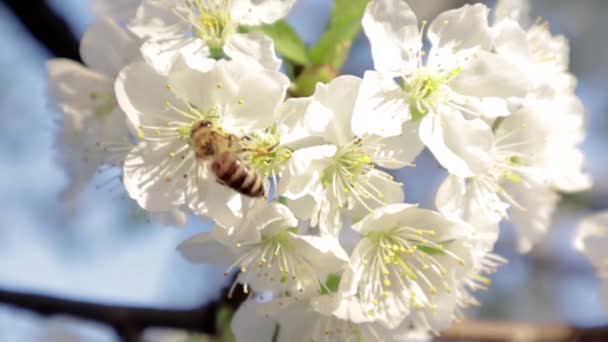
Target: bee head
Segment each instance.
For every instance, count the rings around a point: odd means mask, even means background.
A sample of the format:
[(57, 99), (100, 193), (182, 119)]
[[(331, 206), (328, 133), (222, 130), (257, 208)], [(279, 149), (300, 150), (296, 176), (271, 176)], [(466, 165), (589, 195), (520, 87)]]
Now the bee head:
[(211, 121), (207, 120), (203, 120), (195, 123), (192, 127), (191, 131), (191, 135), (193, 134), (200, 129), (205, 128), (209, 128), (213, 127), (213, 125)]

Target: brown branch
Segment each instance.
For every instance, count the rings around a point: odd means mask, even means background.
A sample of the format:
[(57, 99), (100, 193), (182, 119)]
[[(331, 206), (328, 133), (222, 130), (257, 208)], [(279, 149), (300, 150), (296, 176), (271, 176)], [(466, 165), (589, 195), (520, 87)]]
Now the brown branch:
[(143, 330), (150, 327), (160, 327), (180, 329), (212, 335), (217, 334), (216, 321), (216, 315), (221, 307), (237, 308), (246, 296), (238, 285), (230, 298), (227, 297), (228, 289), (224, 289), (220, 298), (192, 309), (158, 309), (102, 304), (66, 299), (45, 295), (23, 293), (9, 290), (0, 290), (0, 302), (17, 308), (29, 310), (44, 316), (60, 315), (66, 315), (110, 325), (124, 341), (138, 341)]
[[(227, 297), (228, 289), (224, 289), (221, 297), (216, 300), (192, 309), (179, 310), (173, 309), (158, 309), (91, 303), (65, 299), (44, 295), (29, 294), (6, 290), (0, 290), (0, 303), (32, 311), (44, 316), (63, 314), (110, 325), (124, 341), (134, 342), (140, 340), (142, 330), (151, 327), (161, 327), (179, 329), (211, 335), (218, 335), (216, 317), (221, 306), (236, 309), (246, 296), (238, 286), (231, 298)], [(518, 342), (608, 342), (608, 327), (590, 328), (577, 328), (559, 324), (543, 324), (485, 321), (465, 321), (454, 325), (437, 338), (438, 341)]]
[(81, 61), (78, 41), (63, 18), (59, 15), (49, 6), (45, 0), (1, 0), (15, 15), (34, 38), (45, 47), (53, 56), (68, 58), (77, 61)]
[(577, 328), (558, 323), (534, 323), (512, 322), (478, 321), (465, 321), (453, 325), (436, 340), (441, 341), (468, 341), (491, 342), (604, 342), (608, 341), (608, 326), (592, 328)]

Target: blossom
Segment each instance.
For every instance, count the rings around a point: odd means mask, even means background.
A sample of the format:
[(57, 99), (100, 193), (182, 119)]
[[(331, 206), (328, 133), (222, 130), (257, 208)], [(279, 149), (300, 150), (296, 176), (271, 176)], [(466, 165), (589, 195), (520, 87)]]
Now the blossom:
[(53, 59), (47, 63), (50, 82), (50, 92), (55, 104), (63, 114), (61, 129), (56, 143), (60, 151), (59, 160), (62, 166), (68, 171), (69, 183), (63, 194), (66, 198), (73, 199), (91, 179), (102, 165), (111, 166), (121, 166), (128, 151), (132, 145), (129, 136), (129, 132), (124, 114), (117, 105), (113, 89), (113, 82), (122, 67), (138, 58), (138, 40), (111, 20), (100, 20), (91, 26), (83, 36), (80, 48), (82, 57), (86, 66), (64, 59)]
[(247, 293), (250, 287), (259, 291), (266, 291), (295, 290), (302, 293), (307, 286), (319, 291), (329, 274), (341, 272), (348, 260), (348, 256), (335, 238), (304, 235), (300, 234), (297, 220), (286, 206), (275, 202), (271, 204), (260, 204), (250, 209), (242, 220), (232, 227), (216, 227), (209, 233), (202, 233), (182, 243), (178, 249), (184, 256), (195, 263), (211, 263), (229, 265), (227, 272), (233, 269), (240, 271), (237, 281), (243, 283)]
[[(293, 301), (289, 303), (276, 301), (268, 303), (260, 303), (253, 300), (247, 301), (241, 305), (235, 314), (232, 321), (232, 331), (237, 341), (270, 341), (275, 333), (276, 324), (280, 325), (276, 341), (291, 341), (295, 335), (302, 340), (327, 341), (384, 341), (393, 342), (401, 341), (424, 342), (432, 340), (430, 335), (424, 331), (413, 329), (409, 324), (405, 324), (397, 329), (388, 329), (380, 324), (372, 322), (356, 322), (323, 313), (323, 308), (317, 303), (310, 308), (314, 299), (326, 299), (332, 296), (325, 295), (309, 300)], [(333, 307), (331, 302), (329, 307)]]
[[(354, 100), (357, 96), (361, 80), (351, 76), (341, 76), (326, 85), (319, 84), (306, 106), (301, 106), (303, 120), (307, 126), (311, 136), (317, 137), (315, 145), (295, 150), (284, 173), (279, 188), (279, 194), (288, 199), (288, 204), (302, 219), (310, 219), (313, 226), (319, 224), (321, 231), (335, 236), (339, 233), (345, 210), (353, 217), (361, 217), (371, 210), (389, 203), (401, 202), (404, 198), (402, 184), (395, 182), (389, 174), (375, 168), (375, 164), (388, 168), (398, 168), (408, 165), (422, 149), (415, 138), (410, 140), (408, 145), (402, 145), (400, 139), (369, 134), (362, 124), (357, 131), (352, 117)], [(360, 118), (372, 122), (368, 118)]]
[(492, 34), (487, 21), (488, 9), (482, 5), (467, 6), (440, 14), (429, 26), (427, 36), (432, 46), (428, 54), (422, 49), (422, 31), (418, 26), (416, 16), (405, 2), (400, 0), (374, 0), (368, 5), (363, 18), (363, 26), (370, 41), (376, 71), (369, 71), (365, 73), (360, 96), (357, 102), (354, 117), (370, 116), (375, 119), (374, 131), (379, 135), (391, 136), (400, 135), (402, 124), (407, 121), (417, 124), (420, 138), (438, 160), (450, 173), (465, 177), (487, 167), (487, 159), (482, 158), (491, 146), (491, 129), (484, 120), (508, 116), (510, 100), (525, 96), (527, 89), (527, 80), (519, 76), (517, 64), (511, 63), (509, 59), (492, 52)]
[(508, 5), (503, 3), (500, 8), (504, 15), (493, 25), (495, 53), (509, 57), (529, 76), (529, 90), (527, 96), (519, 101), (511, 116), (494, 120), (492, 126), (492, 147), (484, 158), (491, 161), (488, 168), (465, 178), (452, 175), (445, 180), (437, 193), (436, 205), (444, 214), (453, 215), (473, 224), (486, 234), (498, 236), (498, 223), (504, 218), (509, 218), (519, 233), (518, 246), (521, 252), (528, 251), (547, 231), (556, 204), (559, 198), (558, 191), (569, 192), (584, 190), (592, 184), (589, 178), (582, 170), (584, 159), (578, 146), (584, 138), (585, 112), (581, 103), (574, 93), (574, 81), (568, 70), (568, 47), (563, 38), (552, 36), (545, 27), (535, 25), (526, 32), (513, 18), (520, 18), (520, 13), (507, 11)]
[(91, 3), (91, 7), (92, 11), (96, 16), (101, 17), (111, 18), (120, 21), (128, 20), (134, 16), (138, 7), (141, 3), (141, 0), (93, 0)]
[(361, 239), (351, 256), (351, 268), (346, 271), (342, 279), (341, 288), (345, 289), (345, 293), (359, 298), (368, 314), (376, 317), (389, 327), (393, 328), (401, 324), (406, 317), (417, 327), (437, 331), (447, 327), (453, 318), (456, 304), (456, 291), (472, 266), (469, 236), (473, 228), (462, 221), (453, 220), (432, 211), (418, 208), (414, 205), (399, 203), (376, 209), (351, 228), (361, 234)]
[[(284, 98), (288, 82), (285, 76), (277, 72), (251, 69), (237, 61), (219, 61), (204, 71), (192, 68), (186, 56), (172, 70), (168, 76), (161, 75), (144, 62), (134, 63), (122, 71), (116, 83), (116, 92), (118, 101), (136, 130), (140, 142), (128, 153), (124, 167), (124, 180), (128, 193), (145, 209), (153, 212), (170, 210), (182, 206), (188, 206), (195, 214), (209, 216), (226, 224), (240, 214), (243, 199), (240, 194), (217, 181), (209, 160), (198, 160), (192, 147), (191, 131), (203, 122), (210, 122), (217, 133), (227, 137), (247, 138), (249, 145), (258, 142), (254, 133), (268, 129), (274, 121), (275, 113)], [(250, 150), (255, 156), (267, 150)], [(275, 146), (264, 146), (270, 150)]]
[(606, 245), (608, 237), (608, 213), (604, 211), (586, 217), (581, 221), (576, 234), (573, 240), (574, 247), (588, 259), (594, 267), (599, 277), (602, 278), (601, 282), (602, 300), (605, 306), (608, 307), (608, 281), (603, 278), (608, 278), (608, 253), (606, 249)]
[(526, 252), (547, 230), (553, 210), (557, 200), (557, 196), (550, 186), (544, 155), (548, 152), (547, 136), (552, 127), (549, 115), (543, 115), (546, 108), (539, 104), (536, 108), (526, 107), (501, 121), (495, 128), (495, 136), (491, 156), (492, 164), (487, 170), (467, 178), (461, 178), (453, 175), (449, 175), (437, 191), (436, 205), (442, 213), (464, 219), (496, 240), (498, 236), (498, 223), (504, 218), (510, 217), (519, 233), (519, 249)]
[[(545, 111), (537, 111), (537, 115), (551, 116), (552, 121), (547, 120), (552, 129), (547, 131), (548, 151), (543, 157), (548, 165), (547, 170), (550, 175), (550, 182), (556, 189), (566, 192), (575, 192), (588, 189), (591, 185), (590, 177), (583, 172), (584, 156), (579, 147), (585, 136), (586, 113), (582, 103), (575, 93), (576, 87), (576, 79), (569, 71), (569, 46), (565, 37), (552, 35), (546, 24), (538, 23), (525, 30), (510, 18), (524, 22), (528, 22), (526, 16), (515, 11), (510, 16), (497, 22), (493, 28), (496, 36), (495, 43), (497, 53), (507, 56), (519, 64), (528, 76), (530, 88), (527, 97), (519, 106), (537, 108), (541, 105), (545, 106)], [(502, 1), (499, 5), (508, 9), (511, 1)]]
[(234, 59), (251, 59), (272, 70), (278, 70), (280, 62), (274, 54), (273, 40), (258, 32), (242, 34), (238, 32), (239, 25), (258, 25), (272, 23), (286, 16), (295, 0), (266, 0), (262, 1), (244, 0), (181, 0), (176, 2), (169, 0), (143, 0), (135, 16), (129, 24), (129, 28), (145, 41), (141, 48), (144, 58), (160, 72), (166, 75), (182, 48), (196, 49), (200, 58), (211, 57), (217, 49)]

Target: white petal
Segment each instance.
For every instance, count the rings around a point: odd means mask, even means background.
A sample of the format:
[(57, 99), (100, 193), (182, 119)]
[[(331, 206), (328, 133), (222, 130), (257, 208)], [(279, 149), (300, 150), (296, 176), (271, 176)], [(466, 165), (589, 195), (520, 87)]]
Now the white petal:
[(342, 248), (338, 240), (328, 236), (317, 236), (290, 234), (290, 238), (293, 242), (295, 248), (300, 256), (306, 259), (315, 269), (319, 275), (318, 279), (322, 280), (328, 275), (334, 273), (341, 273), (348, 263), (349, 257)]
[(282, 204), (276, 203), (272, 203), (260, 202), (258, 206), (249, 211), (241, 226), (245, 227), (249, 226), (254, 227), (265, 235), (273, 235), (277, 232), (289, 228), (298, 227), (298, 221), (288, 207)]
[(255, 26), (263, 24), (269, 24), (286, 17), (289, 11), (295, 2), (295, 0), (235, 0), (232, 2), (231, 15), (232, 19), (244, 25), (250, 25)]
[[(172, 35), (170, 36), (156, 37), (148, 39), (142, 45), (140, 49), (143, 57), (156, 71), (163, 75), (167, 75), (178, 58), (182, 49), (187, 49), (190, 44), (195, 44), (196, 40), (179, 35)], [(207, 52), (209, 50), (203, 50)]]
[(552, 216), (559, 198), (556, 192), (548, 186), (535, 184), (528, 184), (524, 185), (523, 182), (515, 183), (511, 182), (505, 186), (506, 191), (512, 196), (521, 208), (517, 207), (512, 207), (509, 213), (512, 222), (518, 234), (518, 250), (523, 253), (529, 252), (532, 247), (543, 238), (548, 231)]
[(329, 162), (328, 160), (335, 155), (337, 148), (335, 145), (322, 145), (313, 147), (300, 149), (294, 152), (289, 162), (279, 185), (279, 189), (278, 193), (290, 199), (296, 199), (305, 196), (311, 191), (315, 189), (315, 184), (320, 184), (320, 180), (322, 172)]
[(362, 21), (363, 27), (371, 45), (371, 50), (376, 70), (396, 76), (407, 74), (416, 69), (419, 60), (418, 58), (422, 45), (422, 40), (416, 16), (406, 2), (401, 0), (374, 0), (369, 3), (365, 11)]
[(370, 171), (367, 176), (367, 180), (370, 186), (376, 189), (371, 193), (378, 198), (383, 203), (370, 199), (364, 199), (367, 208), (357, 201), (351, 215), (354, 217), (362, 217), (369, 213), (369, 208), (374, 209), (387, 204), (400, 203), (405, 200), (405, 195), (403, 189), (403, 184), (394, 181), (391, 175), (376, 169)]
[(233, 34), (226, 42), (223, 48), (224, 53), (232, 59), (239, 59), (243, 61), (250, 60), (254, 66), (258, 64), (265, 70), (279, 71), (281, 64), (281, 60), (276, 56), (274, 46), (273, 40), (261, 32), (250, 32), (252, 33), (240, 34)]
[(284, 100), (290, 81), (285, 75), (277, 71), (261, 71), (249, 73), (239, 80), (239, 86), (237, 94), (232, 103), (234, 107), (232, 115), (224, 118), (224, 123), (226, 127), (230, 127), (235, 132), (241, 131), (250, 132), (257, 129), (267, 129), (274, 121), (275, 113)]
[(179, 54), (171, 66), (170, 70), (179, 70), (184, 68), (197, 70), (202, 72), (206, 72), (213, 68), (217, 61), (211, 58), (210, 57), (210, 49), (205, 43), (198, 39), (190, 40), (189, 43), (184, 46), (179, 50)]
[(509, 19), (517, 21), (526, 26), (530, 20), (530, 0), (498, 0), (496, 6), (496, 16), (495, 21), (498, 22)]
[(277, 112), (274, 120), (278, 123), (278, 127), (281, 137), (281, 144), (293, 150), (320, 145), (324, 143), (322, 138), (313, 134), (311, 130), (312, 128), (308, 119), (306, 121), (306, 115), (310, 115), (314, 109), (308, 107), (313, 106), (321, 110), (325, 113), (328, 113), (328, 109), (324, 108), (310, 98), (290, 98), (285, 102)]
[(306, 112), (305, 119), (309, 124), (311, 131), (315, 134), (324, 138), (326, 142), (338, 145), (344, 145), (350, 142), (353, 137), (353, 133), (351, 129), (351, 123), (354, 103), (359, 91), (361, 83), (361, 79), (353, 76), (341, 76), (326, 84), (318, 83), (314, 94), (311, 100), (313, 102)]
[(405, 211), (418, 206), (414, 204), (396, 203), (397, 204), (392, 204), (376, 209), (356, 224), (352, 226), (353, 230), (363, 234), (384, 229), (389, 229), (396, 226), (400, 221), (400, 217)]
[(471, 116), (475, 117), (491, 119), (495, 119), (499, 117), (505, 117), (512, 114), (508, 101), (502, 98), (494, 97), (479, 97), (459, 96), (455, 93), (453, 97), (453, 102), (458, 104), (469, 111), (466, 112), (473, 115)]
[(419, 128), (420, 138), (431, 151), (440, 164), (452, 174), (462, 177), (468, 177), (484, 172), (492, 165), (494, 137), (491, 128), (482, 120), (466, 120), (460, 113), (445, 109), (440, 115), (430, 114), (423, 118)]
[[(318, 208), (318, 223), (321, 236), (328, 236), (336, 238), (339, 236), (343, 226), (344, 219), (342, 209), (338, 207), (334, 201), (330, 200), (331, 195), (326, 192), (323, 197), (319, 197), (320, 205)], [(317, 213), (313, 213), (314, 216)]]
[(171, 144), (163, 145), (142, 142), (132, 149), (126, 158), (124, 168), (124, 184), (131, 198), (135, 199), (141, 207), (147, 210), (159, 212), (172, 210), (184, 204), (185, 196), (186, 182), (181, 175), (189, 174), (189, 170), (194, 160), (193, 154), (186, 158), (190, 160), (179, 167), (180, 158), (170, 158), (170, 153), (175, 153), (183, 143), (178, 141)]
[(514, 20), (503, 20), (493, 28), (495, 32), (494, 45), (497, 54), (518, 58), (530, 58), (530, 52), (529, 50), (527, 34), (523, 28)]
[(590, 176), (583, 170), (585, 163), (585, 154), (579, 149), (571, 146), (559, 148), (558, 146), (548, 148), (550, 156), (549, 159), (555, 163), (548, 167), (552, 175), (552, 184), (558, 189), (565, 192), (578, 192), (587, 190), (592, 187), (593, 182)]
[(576, 235), (573, 241), (575, 248), (589, 258), (593, 265), (600, 270), (607, 269), (605, 261), (608, 256), (608, 250), (606, 247), (608, 240), (608, 212), (606, 211), (601, 212), (590, 215), (584, 218), (579, 225)]
[(72, 200), (76, 198), (95, 176), (96, 172), (103, 162), (103, 158), (101, 154), (90, 150), (91, 146), (86, 144), (83, 140), (87, 138), (80, 129), (74, 126), (74, 122), (66, 117), (58, 139), (58, 162), (66, 172), (68, 177), (68, 183), (62, 191), (60, 197), (65, 200)]
[(528, 79), (526, 76), (526, 70), (519, 64), (512, 61), (507, 57), (479, 50), (469, 62), (461, 65), (461, 71), (457, 76), (450, 80), (449, 85), (453, 90), (463, 95), (479, 97), (500, 97), (504, 98), (513, 97), (523, 97), (527, 94), (528, 88)]
[(209, 169), (209, 164), (204, 164), (196, 168), (196, 172), (193, 176), (189, 177), (186, 196), (186, 202), (190, 208), (195, 214), (211, 218), (223, 227), (232, 227), (241, 217), (245, 199), (239, 193), (225, 185), (219, 183), (216, 177)]
[(130, 65), (122, 70), (115, 83), (115, 93), (118, 102), (130, 121), (132, 125), (136, 128), (143, 124), (154, 126), (164, 126), (171, 117), (169, 113), (165, 110), (167, 102), (177, 105), (181, 103), (175, 98), (167, 88), (167, 79), (156, 72), (154, 69), (144, 62), (139, 62)]
[(65, 113), (69, 113), (72, 115), (82, 116), (82, 112), (91, 113), (96, 106), (92, 94), (107, 95), (112, 95), (112, 79), (106, 76), (88, 69), (77, 63), (67, 59), (52, 59), (47, 64), (47, 70), (49, 74), (49, 79), (50, 91), (61, 110)]
[(181, 34), (187, 30), (188, 24), (181, 19), (171, 8), (169, 2), (162, 0), (141, 0), (141, 4), (136, 11), (136, 16), (129, 22), (128, 27), (130, 30), (141, 38), (147, 39), (156, 37)]
[(388, 136), (396, 136), (402, 134), (402, 124), (411, 117), (404, 93), (400, 87), (392, 78), (373, 71), (367, 71), (364, 76), (355, 105), (352, 121), (352, 129), (356, 136), (362, 136), (366, 134), (370, 134), (387, 137)]
[(498, 223), (507, 216), (506, 211), (509, 206), (502, 201), (495, 192), (489, 191), (489, 189), (478, 184), (475, 179), (467, 180), (449, 175), (440, 186), (436, 195), (435, 204), (438, 210), (444, 215), (461, 219), (475, 227), (476, 234), (488, 242), (488, 246), (492, 244), (498, 239)]
[(461, 8), (447, 11), (439, 15), (432, 23), (429, 28), (427, 35), (434, 47), (448, 47), (457, 50), (472, 48), (479, 46), (484, 49), (489, 49), (491, 44), (491, 33), (488, 24), (488, 16), (489, 10), (485, 5), (479, 4), (467, 5)]
[(251, 301), (247, 301), (240, 305), (240, 306), (232, 318), (231, 325), (232, 332), (236, 341), (272, 341), (277, 326), (275, 322), (265, 317), (257, 312), (257, 306)]
[(126, 20), (131, 18), (135, 15), (137, 8), (140, 4), (142, 0), (122, 0), (118, 1), (114, 0), (93, 0), (91, 4), (91, 8), (93, 13), (98, 17), (109, 17), (118, 20)]
[(379, 149), (373, 154), (372, 159), (375, 163), (385, 168), (396, 169), (412, 164), (414, 160), (424, 149), (424, 145), (419, 137), (418, 131), (419, 121), (408, 121), (403, 124), (402, 135), (392, 137), (378, 138), (377, 144)]
[(193, 263), (200, 264), (206, 264), (229, 265), (234, 260), (234, 256), (229, 248), (231, 241), (225, 229), (216, 226), (210, 233), (202, 233), (191, 238), (181, 243), (177, 248), (180, 253), (187, 259)]
[(80, 47), (80, 53), (85, 64), (92, 69), (112, 78), (116, 77), (122, 68), (134, 61), (139, 57), (139, 40), (123, 29), (115, 22), (109, 19), (103, 19), (96, 22), (87, 29), (83, 36)]
[[(318, 216), (312, 216), (320, 212), (320, 200), (316, 198), (319, 196), (316, 193), (312, 194), (305, 195), (296, 199), (289, 199), (287, 203), (288, 206), (294, 214), (297, 217), (302, 220), (311, 220), (310, 226), (315, 226), (318, 224), (317, 220)], [(313, 193), (312, 189), (310, 192)]]
[(234, 105), (238, 104), (238, 87), (237, 80), (233, 78), (230, 69), (233, 64), (225, 61), (221, 61), (214, 64), (212, 68), (207, 71), (204, 71), (181, 67), (172, 69), (168, 78), (168, 82), (176, 96), (194, 105), (202, 111), (206, 111), (217, 105)]

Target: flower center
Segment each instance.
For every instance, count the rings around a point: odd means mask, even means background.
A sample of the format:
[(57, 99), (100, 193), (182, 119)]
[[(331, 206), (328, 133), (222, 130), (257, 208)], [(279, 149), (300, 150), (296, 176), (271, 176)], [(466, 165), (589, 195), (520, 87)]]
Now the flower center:
[(93, 92), (89, 94), (90, 99), (94, 102), (94, 113), (97, 118), (101, 120), (109, 116), (117, 107), (117, 103), (115, 97), (113, 93), (101, 93)]
[(457, 68), (443, 75), (437, 75), (422, 71), (410, 77), (404, 77), (401, 86), (405, 93), (406, 92), (409, 103), (412, 119), (417, 120), (422, 118), (434, 107), (443, 101), (445, 87), (448, 81), (460, 73), (460, 69)]
[(332, 163), (323, 170), (321, 181), (323, 187), (330, 192), (337, 201), (340, 208), (345, 207), (352, 209), (354, 203), (350, 200), (352, 196), (369, 210), (372, 210), (366, 200), (370, 199), (382, 205), (385, 203), (381, 200), (384, 195), (369, 182), (367, 175), (374, 167), (373, 161), (369, 153), (365, 148), (364, 138), (356, 138), (346, 145), (338, 147)]
[(205, 121), (211, 122), (214, 127), (219, 127), (221, 120), (221, 108), (215, 105), (206, 110), (203, 110), (187, 102), (184, 102), (186, 108), (182, 109), (175, 106), (170, 103), (167, 103), (167, 108), (172, 110), (181, 116), (181, 120), (169, 121), (167, 124), (167, 128), (178, 134), (180, 139), (186, 141), (190, 141), (192, 131), (200, 122)]
[(262, 132), (255, 132), (247, 136), (241, 143), (243, 150), (242, 158), (245, 163), (261, 174), (267, 177), (272, 177), (276, 183), (276, 178), (282, 167), (292, 156), (292, 151), (287, 147), (280, 145), (281, 138), (276, 125), (273, 125)]
[(296, 289), (301, 292), (306, 285), (313, 284), (319, 288), (319, 280), (314, 278), (314, 270), (308, 260), (298, 254), (291, 240), (291, 234), (297, 233), (298, 228), (291, 227), (269, 235), (263, 235), (260, 241), (248, 243), (244, 242), (235, 244), (237, 247), (246, 249), (232, 266), (229, 267), (229, 270), (239, 265), (241, 273), (239, 279), (244, 285), (246, 291), (249, 291), (248, 284), (252, 278), (264, 279), (270, 282), (277, 282), (284, 285), (287, 289), (295, 285)]
[(362, 256), (362, 279), (366, 279), (359, 288), (361, 297), (364, 303), (372, 304), (368, 312), (373, 313), (377, 310), (388, 310), (390, 305), (386, 306), (386, 300), (391, 300), (399, 309), (407, 310), (411, 307), (437, 309), (431, 297), (438, 292), (440, 287), (449, 294), (452, 290), (446, 279), (447, 270), (442, 264), (439, 257), (448, 256), (463, 264), (463, 260), (446, 248), (450, 241), (435, 242), (430, 239), (437, 233), (431, 229), (426, 230), (409, 227), (397, 227), (386, 231), (369, 233), (364, 237), (367, 244)]
[(237, 24), (233, 22), (230, 16), (229, 11), (230, 0), (186, 0), (185, 2), (188, 12), (183, 18), (193, 26), (193, 34), (198, 38), (205, 42), (211, 49), (222, 48), (224, 43), (228, 36), (236, 32)]

